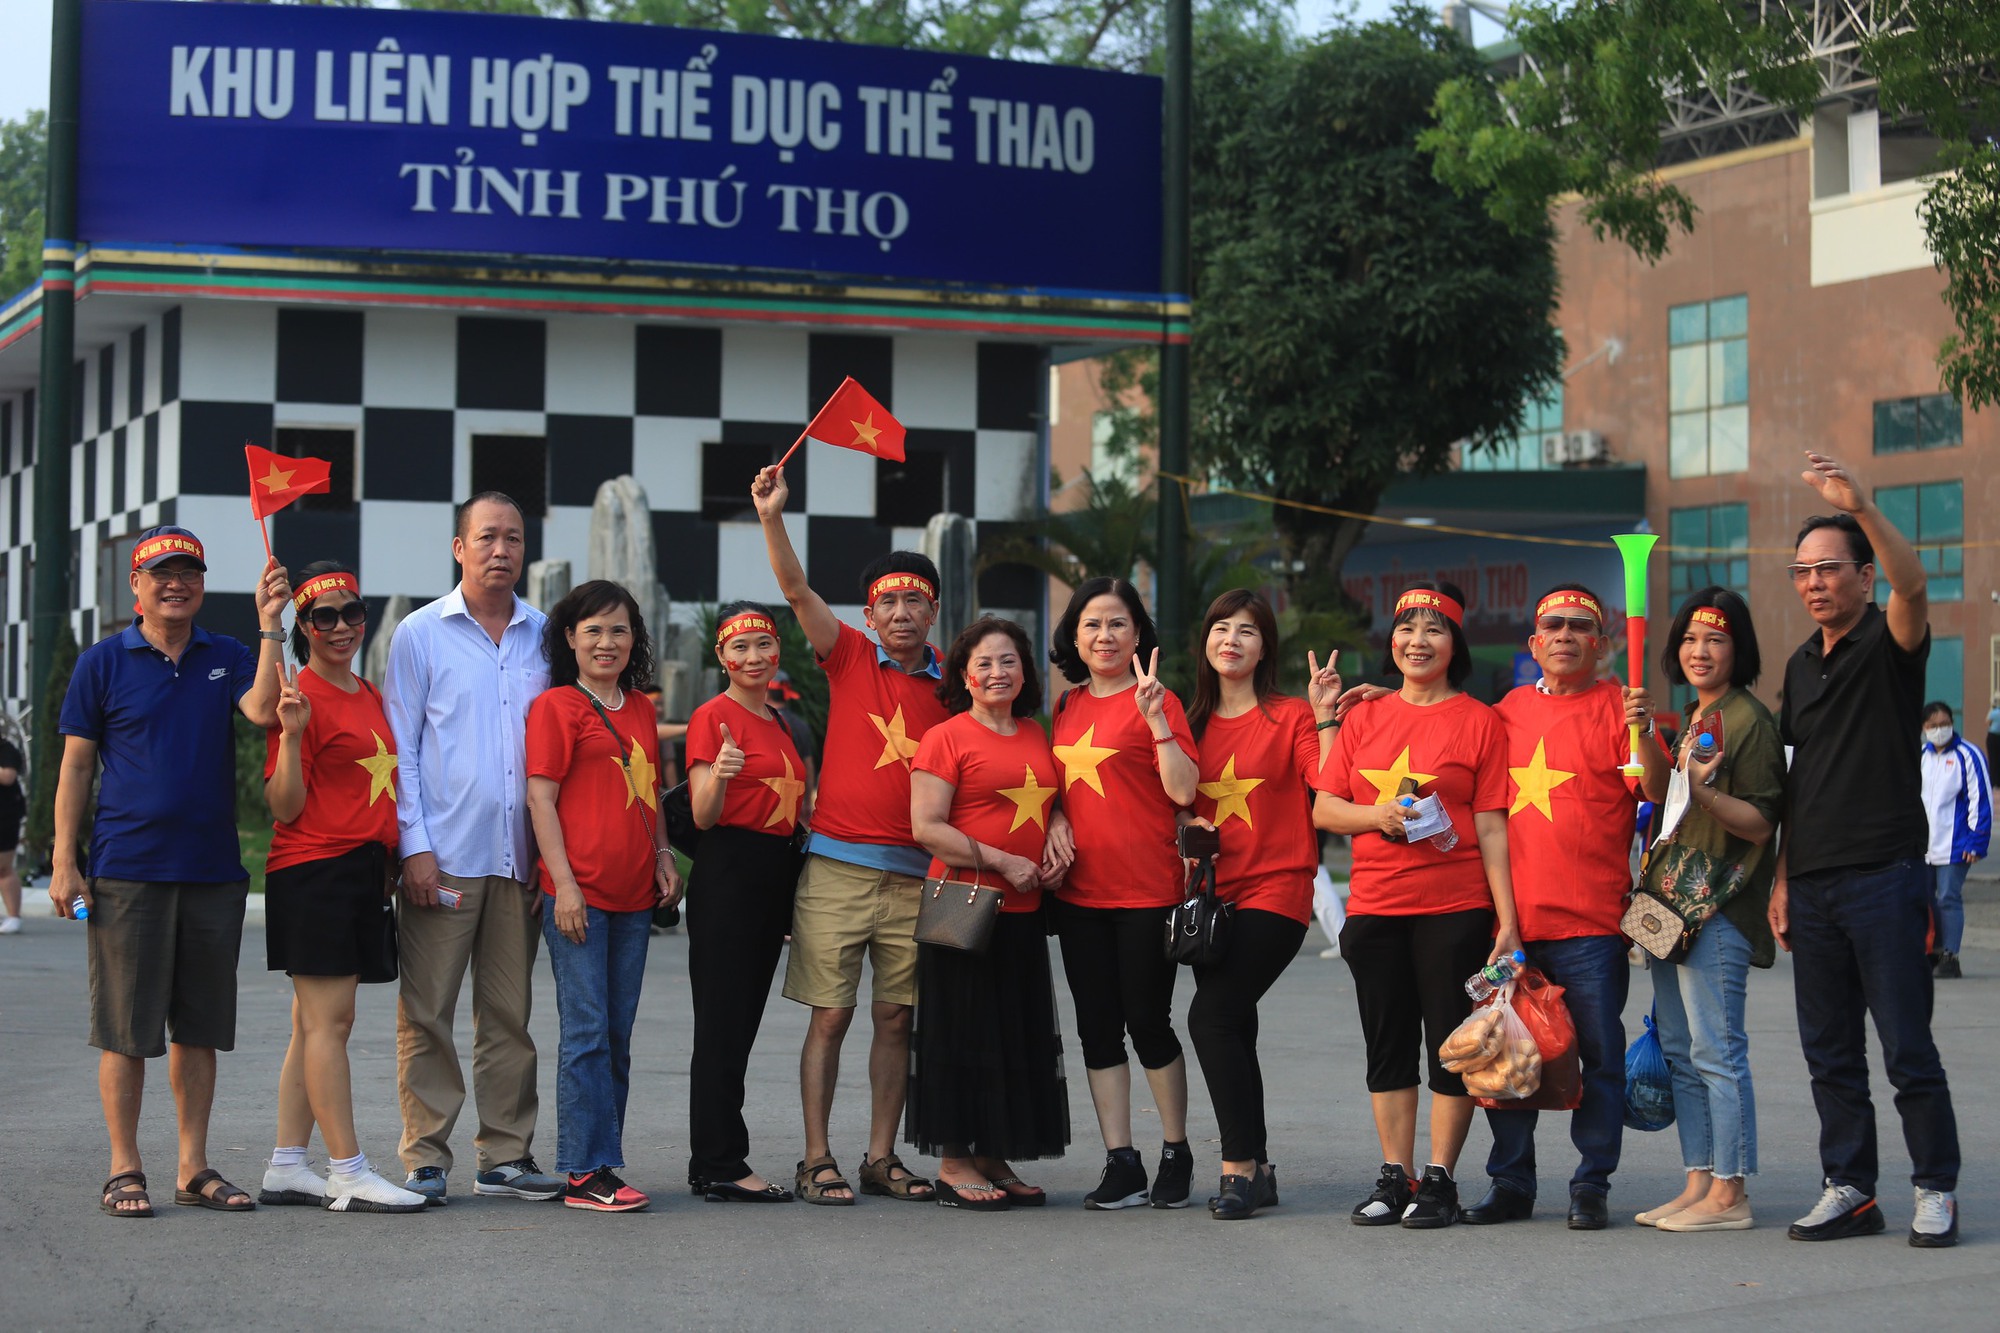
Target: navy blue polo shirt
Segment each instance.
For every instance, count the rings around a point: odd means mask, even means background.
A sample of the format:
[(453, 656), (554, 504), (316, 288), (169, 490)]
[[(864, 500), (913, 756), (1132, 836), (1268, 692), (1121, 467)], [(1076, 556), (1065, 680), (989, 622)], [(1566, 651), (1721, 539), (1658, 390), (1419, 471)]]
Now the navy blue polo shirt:
[(80, 654), (60, 714), (59, 731), (96, 742), (103, 771), (91, 844), (89, 875), (149, 882), (233, 882), (245, 879), (235, 823), (234, 719), (238, 701), (254, 684), (258, 656), (238, 640), (194, 628), (178, 664), (147, 642), (136, 623), (115, 636), (99, 641)]

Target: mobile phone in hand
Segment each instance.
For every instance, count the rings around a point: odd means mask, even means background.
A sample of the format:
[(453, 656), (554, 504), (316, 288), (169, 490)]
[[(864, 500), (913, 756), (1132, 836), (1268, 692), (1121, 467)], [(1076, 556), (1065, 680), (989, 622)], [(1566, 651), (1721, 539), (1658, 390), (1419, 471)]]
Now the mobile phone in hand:
[(439, 906), (455, 909), (461, 905), (463, 894), (459, 891), (441, 886), (435, 891)]
[(1219, 831), (1193, 824), (1181, 826), (1178, 832), (1178, 853), (1185, 858), (1207, 858), (1219, 855), (1220, 849)]

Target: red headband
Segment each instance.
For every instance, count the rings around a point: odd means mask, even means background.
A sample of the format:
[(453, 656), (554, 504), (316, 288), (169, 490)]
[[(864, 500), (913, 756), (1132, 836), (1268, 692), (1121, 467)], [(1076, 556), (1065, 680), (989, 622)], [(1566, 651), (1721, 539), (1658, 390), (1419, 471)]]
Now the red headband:
[(1572, 608), (1585, 610), (1596, 619), (1600, 627), (1605, 625), (1606, 619), (1600, 604), (1590, 595), (1574, 589), (1564, 589), (1549, 593), (1538, 605), (1534, 616), (1537, 621), (1543, 616), (1552, 612)]
[(716, 643), (720, 645), (741, 634), (760, 632), (776, 635), (776, 628), (772, 620), (760, 613), (748, 612), (738, 615), (724, 623), (718, 629)]
[(1690, 625), (1699, 624), (1708, 626), (1733, 637), (1728, 617), (1719, 609), (1709, 606), (1702, 606), (1695, 609), (1690, 615)]
[(872, 606), (884, 592), (917, 590), (934, 603), (937, 599), (935, 588), (929, 580), (917, 574), (906, 572), (895, 572), (882, 576), (869, 586), (867, 604)]
[(1439, 592), (1421, 589), (1411, 589), (1400, 595), (1395, 606), (1395, 615), (1400, 616), (1405, 610), (1414, 609), (1430, 610), (1442, 615), (1453, 623), (1462, 627), (1463, 619), (1463, 607), (1459, 602)]
[(137, 570), (148, 560), (168, 555), (188, 555), (198, 562), (205, 563), (205, 553), (201, 542), (193, 537), (179, 534), (164, 534), (146, 540), (135, 545), (132, 555), (132, 569)]
[(314, 577), (307, 581), (294, 596), (295, 611), (302, 614), (318, 597), (336, 591), (349, 591), (358, 598), (360, 594), (358, 583), (353, 575), (343, 572), (333, 572)]

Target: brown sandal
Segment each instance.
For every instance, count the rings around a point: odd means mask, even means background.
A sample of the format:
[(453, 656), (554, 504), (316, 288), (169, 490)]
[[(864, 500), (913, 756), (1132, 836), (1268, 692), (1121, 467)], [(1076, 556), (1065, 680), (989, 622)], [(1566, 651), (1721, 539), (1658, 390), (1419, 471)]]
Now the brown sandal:
[(895, 1198), (905, 1201), (930, 1202), (937, 1197), (932, 1181), (913, 1175), (896, 1154), (891, 1153), (871, 1163), (864, 1156), (859, 1172), (862, 1193)]
[[(251, 1211), (257, 1207), (247, 1192), (225, 1180), (212, 1168), (207, 1168), (188, 1181), (184, 1187), (176, 1191), (175, 1200), (176, 1205), (201, 1207), (221, 1211)], [(218, 1186), (212, 1194), (206, 1190), (211, 1184)], [(231, 1196), (239, 1197), (242, 1202), (230, 1202)]]
[[(110, 1215), (121, 1217), (150, 1218), (155, 1216), (147, 1190), (147, 1180), (143, 1173), (134, 1171), (116, 1174), (107, 1180), (101, 1190), (100, 1210)], [(120, 1208), (119, 1203), (137, 1201), (145, 1206), (139, 1208)], [(124, 1181), (136, 1183), (121, 1185)]]
[[(830, 1154), (817, 1159), (799, 1162), (795, 1177), (797, 1197), (810, 1204), (829, 1206), (851, 1206), (856, 1202), (852, 1185), (842, 1177), (836, 1161)], [(827, 1191), (845, 1188), (849, 1192), (844, 1197), (832, 1195)]]

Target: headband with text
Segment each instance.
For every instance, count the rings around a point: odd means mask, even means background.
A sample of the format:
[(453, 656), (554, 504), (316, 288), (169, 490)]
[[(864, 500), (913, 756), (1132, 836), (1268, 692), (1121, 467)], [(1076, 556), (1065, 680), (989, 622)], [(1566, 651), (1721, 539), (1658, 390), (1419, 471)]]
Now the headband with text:
[(929, 580), (917, 574), (906, 572), (895, 572), (883, 576), (872, 583), (868, 591), (867, 604), (872, 606), (884, 593), (908, 590), (916, 590), (934, 603), (938, 600), (935, 589)]
[(743, 634), (761, 632), (776, 635), (776, 627), (771, 619), (759, 613), (747, 612), (738, 615), (723, 623), (718, 629), (716, 641), (718, 645), (726, 644), (730, 639)]
[(1454, 624), (1463, 626), (1463, 607), (1459, 602), (1440, 592), (1421, 589), (1411, 589), (1400, 595), (1395, 606), (1395, 615), (1400, 616), (1404, 611), (1412, 609), (1431, 610), (1443, 616)]
[(1690, 624), (1708, 626), (1733, 637), (1729, 620), (1725, 613), (1719, 609), (1711, 606), (1703, 606), (1695, 609), (1690, 615)]
[(132, 556), (132, 569), (137, 570), (150, 560), (176, 555), (185, 555), (205, 564), (205, 555), (202, 543), (194, 537), (180, 534), (163, 534), (145, 540), (135, 545)]
[(311, 578), (300, 588), (293, 599), (296, 611), (302, 613), (319, 597), (335, 591), (346, 591), (352, 593), (358, 598), (360, 594), (358, 582), (354, 576), (345, 572), (332, 572)]
[(1585, 611), (1596, 619), (1600, 627), (1607, 622), (1601, 605), (1589, 594), (1573, 589), (1562, 589), (1548, 594), (1538, 605), (1534, 616), (1537, 621), (1545, 615), (1573, 608)]

